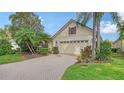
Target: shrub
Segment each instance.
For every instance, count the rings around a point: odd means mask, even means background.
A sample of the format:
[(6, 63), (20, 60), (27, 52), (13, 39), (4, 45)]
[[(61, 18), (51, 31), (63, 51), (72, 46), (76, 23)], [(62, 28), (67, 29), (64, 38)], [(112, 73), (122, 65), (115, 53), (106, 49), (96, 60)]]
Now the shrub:
[(105, 40), (106, 41), (102, 41), (101, 44), (100, 49), (97, 49), (96, 52), (96, 58), (97, 60), (101, 60), (101, 61), (110, 59), (111, 53), (111, 43), (109, 41)]
[(13, 54), (17, 53), (21, 53), (21, 48), (16, 48), (18, 49), (13, 49), (13, 53), (12, 51)]
[(37, 51), (39, 54), (44, 55), (48, 55), (49, 53), (49, 49), (47, 48), (38, 48)]
[(59, 52), (58, 47), (54, 47), (52, 48), (53, 54), (58, 54)]
[(15, 53), (12, 49), (12, 47), (10, 43), (6, 40), (0, 40), (0, 56), (3, 55), (10, 54), (14, 54)]
[(88, 46), (83, 49), (81, 49), (80, 57), (79, 55), (77, 58), (77, 59), (79, 63), (84, 61), (85, 59), (89, 58), (92, 52), (91, 50), (91, 46)]
[(29, 50), (25, 44), (24, 43), (20, 43), (19, 45), (20, 47), (20, 51), (23, 52), (29, 52)]
[(110, 50), (114, 53), (117, 53), (119, 50), (119, 48), (113, 48)]

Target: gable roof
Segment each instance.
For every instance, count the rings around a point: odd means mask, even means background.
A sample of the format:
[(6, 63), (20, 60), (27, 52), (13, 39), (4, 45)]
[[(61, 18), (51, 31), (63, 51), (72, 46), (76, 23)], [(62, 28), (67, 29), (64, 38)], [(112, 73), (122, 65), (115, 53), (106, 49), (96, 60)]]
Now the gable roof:
[(70, 19), (63, 27), (52, 36), (52, 38), (54, 38), (66, 28), (70, 23), (74, 22), (78, 24), (91, 30), (94, 30), (89, 27), (84, 25), (83, 25), (80, 23), (72, 19)]
[(113, 44), (118, 43), (116, 42), (120, 41), (120, 38), (119, 38), (113, 42)]

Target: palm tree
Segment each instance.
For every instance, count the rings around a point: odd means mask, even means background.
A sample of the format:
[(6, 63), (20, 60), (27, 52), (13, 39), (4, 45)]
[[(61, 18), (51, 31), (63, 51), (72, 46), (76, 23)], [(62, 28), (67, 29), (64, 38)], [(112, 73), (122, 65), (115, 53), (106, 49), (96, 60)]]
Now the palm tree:
[(35, 35), (34, 31), (31, 31), (33, 30), (27, 27), (23, 27), (25, 28), (22, 28), (18, 31), (16, 33), (14, 37), (15, 39), (19, 44), (22, 43), (26, 44), (26, 45), (32, 54), (36, 53), (35, 52), (33, 45), (32, 41), (33, 43), (34, 41)]
[(47, 35), (49, 34), (42, 32), (44, 33), (41, 33), (34, 38), (34, 42), (32, 43), (36, 46), (35, 47), (41, 46), (39, 45), (42, 44), (44, 41), (46, 45), (49, 41), (51, 41), (50, 35)]
[(92, 48), (92, 58), (94, 59), (96, 56), (96, 38), (97, 26), (97, 16), (96, 18), (97, 14), (98, 13), (93, 13), (93, 35)]
[(99, 28), (100, 24), (100, 14), (97, 12), (91, 13), (93, 12), (82, 12), (84, 13), (79, 13), (77, 19), (77, 21), (84, 25), (86, 25), (86, 24), (93, 16), (93, 34), (92, 47), (92, 59), (95, 59), (96, 55), (96, 47), (100, 47), (100, 31), (97, 30), (100, 30), (100, 26)]
[(120, 30), (120, 34), (119, 32), (120, 36), (121, 37), (119, 37), (121, 41), (121, 49), (123, 49), (123, 45), (124, 35), (124, 24), (122, 24)]
[[(100, 43), (101, 39), (100, 34), (100, 23), (101, 19), (104, 14), (104, 12), (85, 12), (81, 13), (78, 13), (77, 16), (77, 21), (84, 25), (86, 25), (87, 22), (92, 18), (93, 18), (93, 35), (92, 50), (92, 58), (95, 59), (96, 53), (96, 48), (99, 49), (100, 47)], [(117, 23), (117, 26), (120, 27), (119, 18), (117, 13), (113, 12), (111, 13), (110, 13), (112, 17), (114, 22)]]

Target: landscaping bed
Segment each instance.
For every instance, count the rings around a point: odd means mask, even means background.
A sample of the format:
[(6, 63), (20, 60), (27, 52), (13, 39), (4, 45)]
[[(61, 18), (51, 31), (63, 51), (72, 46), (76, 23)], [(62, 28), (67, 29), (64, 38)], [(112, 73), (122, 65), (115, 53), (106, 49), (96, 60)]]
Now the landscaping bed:
[(33, 54), (33, 55), (30, 53), (24, 52), (20, 54), (22, 55), (20, 56), (22, 56), (24, 60), (32, 59), (33, 58), (42, 57), (44, 55), (37, 54)]
[(62, 78), (64, 80), (124, 80), (124, 55), (116, 53), (115, 53), (113, 54), (112, 55), (112, 63), (104, 63), (98, 64), (100, 63), (96, 64), (75, 64), (69, 67), (65, 72)]

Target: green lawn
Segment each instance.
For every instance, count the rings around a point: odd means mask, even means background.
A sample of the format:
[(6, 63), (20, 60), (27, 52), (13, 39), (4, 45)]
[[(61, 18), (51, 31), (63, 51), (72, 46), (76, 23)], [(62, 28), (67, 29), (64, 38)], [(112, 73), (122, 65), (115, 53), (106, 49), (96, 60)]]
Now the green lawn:
[(6, 55), (0, 56), (0, 64), (4, 64), (16, 62), (23, 60), (23, 57), (19, 54), (12, 54), (10, 55)]
[(112, 60), (113, 60), (112, 64), (107, 63), (101, 64), (75, 64), (69, 67), (65, 72), (62, 78), (64, 80), (121, 80), (123, 79), (124, 81), (124, 54), (123, 56), (120, 54), (113, 54), (112, 56)]

